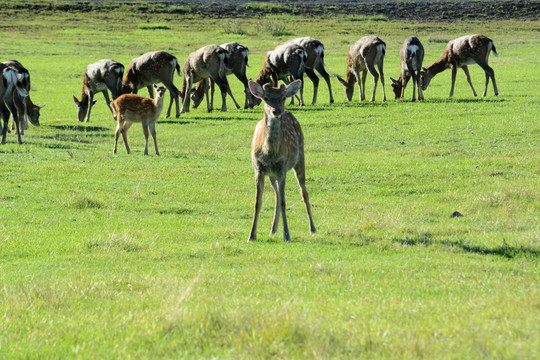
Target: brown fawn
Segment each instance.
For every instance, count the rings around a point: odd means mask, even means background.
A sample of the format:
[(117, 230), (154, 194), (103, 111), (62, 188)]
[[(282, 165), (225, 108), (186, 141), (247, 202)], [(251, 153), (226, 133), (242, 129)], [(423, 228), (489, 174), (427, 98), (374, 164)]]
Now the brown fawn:
[(302, 131), (299, 122), (289, 111), (285, 110), (284, 105), (286, 99), (294, 96), (301, 89), (301, 80), (297, 79), (286, 87), (282, 85), (278, 88), (272, 88), (268, 83), (262, 87), (251, 79), (248, 84), (251, 92), (255, 97), (264, 101), (264, 117), (257, 125), (253, 136), (251, 153), (256, 179), (256, 196), (254, 216), (248, 242), (256, 239), (258, 218), (261, 208), (265, 176), (269, 176), (271, 184), (276, 194), (276, 202), (271, 234), (276, 233), (281, 211), (283, 219), (283, 229), (285, 242), (291, 240), (286, 217), (285, 190), (286, 174), (288, 170), (293, 169), (301, 189), (303, 201), (306, 207), (311, 233), (317, 232), (311, 214), (311, 207), (305, 183), (304, 142)]
[(113, 153), (117, 154), (117, 141), (121, 132), (128, 155), (130, 151), (127, 139), (127, 131), (135, 121), (142, 123), (143, 130), (145, 138), (145, 149), (144, 154), (148, 156), (148, 138), (149, 128), (154, 141), (156, 155), (159, 155), (156, 136), (155, 124), (161, 113), (163, 108), (164, 95), (166, 91), (166, 87), (153, 85), (156, 93), (155, 99), (145, 98), (132, 94), (126, 94), (122, 95), (115, 100), (111, 102), (110, 106), (113, 112), (114, 119), (117, 120), (117, 126), (115, 134), (115, 140)]

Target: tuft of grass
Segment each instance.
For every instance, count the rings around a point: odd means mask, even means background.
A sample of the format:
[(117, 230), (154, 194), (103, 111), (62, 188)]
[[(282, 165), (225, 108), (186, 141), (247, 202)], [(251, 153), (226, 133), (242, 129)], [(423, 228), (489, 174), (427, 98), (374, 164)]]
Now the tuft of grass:
[(138, 25), (138, 28), (144, 30), (170, 30), (170, 26), (166, 24), (160, 23), (143, 23)]

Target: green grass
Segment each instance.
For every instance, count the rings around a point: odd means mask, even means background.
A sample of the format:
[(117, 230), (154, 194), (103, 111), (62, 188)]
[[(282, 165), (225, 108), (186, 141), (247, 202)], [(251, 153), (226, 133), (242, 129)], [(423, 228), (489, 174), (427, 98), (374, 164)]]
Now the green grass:
[[(540, 23), (519, 21), (436, 23), (320, 19), (281, 15), (241, 20), (243, 32), (233, 36), (223, 31), (223, 20), (130, 12), (112, 8), (110, 12), (80, 12), (7, 10), (2, 13), (2, 58), (20, 60), (32, 73), (32, 101), (44, 105), (40, 127), (29, 127), (20, 146), (12, 132), (0, 150), (0, 358), (453, 358), (538, 358), (540, 325), (539, 256), (539, 89), (532, 74), (540, 73)], [(317, 106), (288, 106), (302, 124), (306, 144), (307, 184), (318, 234), (309, 236), (307, 220), (293, 173), (289, 173), (287, 191), (288, 217), (293, 243), (283, 243), (281, 229), (276, 236), (269, 236), (274, 201), (271, 186), (266, 186), (257, 242), (247, 244), (255, 192), (249, 145), (256, 122), (262, 117), (262, 108), (235, 110), (229, 98), (229, 111), (208, 113), (202, 107), (178, 118), (160, 118), (156, 131), (162, 156), (143, 156), (144, 144), (141, 126), (134, 125), (129, 132), (131, 156), (120, 143), (118, 156), (112, 155), (114, 123), (100, 95), (89, 123), (78, 123), (72, 95), (79, 96), (84, 66), (101, 58), (112, 58), (125, 64), (146, 51), (161, 49), (173, 53), (182, 63), (188, 53), (209, 43), (240, 42), (250, 48), (248, 76), (255, 78), (267, 51), (288, 38), (311, 35), (325, 43), (325, 63), (331, 75), (336, 104), (328, 105), (328, 90), (321, 78)], [(399, 74), (399, 49), (404, 38), (415, 33), (426, 47), (426, 66), (438, 58), (447, 40), (469, 33), (483, 33), (494, 40), (500, 57), (490, 57), (501, 93), (496, 98), (490, 85), (487, 98), (473, 98), (462, 73), (458, 74), (454, 99), (449, 99), (450, 71), (434, 77), (423, 102), (410, 102), (411, 88), (407, 88), (405, 100), (394, 101), (388, 78)], [(344, 73), (347, 47), (361, 36), (374, 33), (388, 43), (385, 64), (387, 103), (382, 103), (380, 85), (374, 103), (358, 103), (358, 92), (348, 104), (335, 75)], [(292, 33), (282, 37), (255, 30), (263, 24), (280, 24)], [(483, 90), (484, 74), (478, 66), (470, 66), (477, 93)], [(242, 85), (233, 77), (228, 78), (238, 102), (243, 103)], [(305, 81), (305, 102), (311, 103), (312, 83)], [(141, 22), (169, 27), (141, 30)], [(455, 210), (465, 216), (450, 218)]]

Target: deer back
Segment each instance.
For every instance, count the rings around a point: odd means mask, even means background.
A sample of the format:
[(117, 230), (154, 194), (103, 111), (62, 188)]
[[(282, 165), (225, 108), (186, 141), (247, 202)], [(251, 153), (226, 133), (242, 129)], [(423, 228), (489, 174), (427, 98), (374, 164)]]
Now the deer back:
[[(146, 53), (139, 57), (134, 59), (131, 61), (125, 74), (124, 84), (131, 88), (131, 91), (138, 91), (140, 88), (160, 82), (169, 81), (172, 79), (175, 69), (178, 69), (178, 60), (172, 55), (163, 51), (155, 51)], [(123, 92), (125, 93), (127, 89), (124, 87)]]

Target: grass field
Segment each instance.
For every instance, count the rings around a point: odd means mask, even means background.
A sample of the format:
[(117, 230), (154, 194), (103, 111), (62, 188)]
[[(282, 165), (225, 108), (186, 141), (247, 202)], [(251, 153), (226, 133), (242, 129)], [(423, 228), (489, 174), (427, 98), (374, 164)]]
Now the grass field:
[[(32, 73), (32, 101), (43, 105), (40, 127), (29, 127), (20, 146), (12, 132), (0, 151), (0, 358), (352, 358), (485, 358), (538, 359), (540, 346), (539, 233), (540, 88), (536, 80), (540, 71), (540, 23), (521, 21), (430, 23), (388, 21), (351, 14), (347, 19), (271, 16), (252, 19), (203, 19), (193, 16), (140, 13), (127, 7), (108, 12), (63, 12), (0, 9), (2, 60), (19, 59)], [(266, 52), (284, 40), (311, 35), (325, 43), (325, 64), (331, 75), (336, 104), (328, 105), (328, 92), (322, 78), (317, 106), (288, 106), (302, 124), (306, 145), (307, 183), (318, 233), (310, 236), (306, 216), (294, 175), (290, 172), (287, 189), (288, 219), (293, 243), (283, 243), (281, 228), (275, 236), (269, 236), (274, 202), (271, 186), (266, 186), (257, 242), (247, 243), (253, 210), (255, 187), (249, 147), (256, 122), (262, 118), (262, 108), (236, 110), (228, 100), (229, 111), (207, 113), (204, 106), (176, 119), (161, 117), (156, 130), (162, 156), (143, 156), (144, 138), (138, 124), (129, 131), (131, 154), (119, 143), (119, 155), (112, 155), (115, 124), (100, 95), (89, 123), (78, 123), (72, 96), (79, 96), (85, 65), (109, 57), (127, 65), (132, 58), (151, 50), (166, 50), (183, 62), (188, 53), (210, 43), (237, 41), (250, 48), (248, 76), (256, 78)], [(406, 36), (416, 33), (426, 48), (425, 66), (437, 59), (449, 39), (478, 32), (493, 39), (500, 57), (490, 57), (501, 95), (495, 98), (491, 84), (486, 98), (474, 98), (462, 72), (458, 73), (455, 95), (449, 100), (450, 71), (434, 77), (423, 102), (410, 102), (412, 88), (407, 88), (405, 100), (394, 101), (389, 78), (399, 76), (399, 49)], [(380, 86), (374, 103), (359, 103), (357, 91), (349, 104), (335, 75), (344, 75), (348, 45), (367, 34), (376, 34), (386, 42), (385, 78), (388, 101), (383, 104)], [(478, 94), (483, 90), (484, 72), (477, 66), (471, 66), (471, 75)], [(242, 85), (233, 77), (228, 78), (238, 101), (243, 104)], [(305, 99), (310, 104), (313, 86), (306, 76)], [(465, 216), (450, 218), (455, 210)]]

